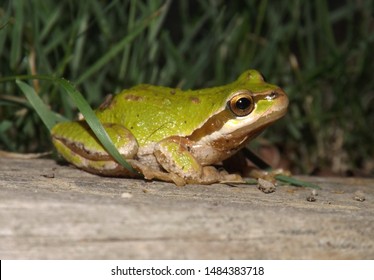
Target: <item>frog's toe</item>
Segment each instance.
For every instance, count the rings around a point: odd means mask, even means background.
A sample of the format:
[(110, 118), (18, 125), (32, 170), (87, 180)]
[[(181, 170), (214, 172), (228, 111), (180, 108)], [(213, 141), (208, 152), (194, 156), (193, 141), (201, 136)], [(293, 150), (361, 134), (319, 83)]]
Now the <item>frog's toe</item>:
[(142, 173), (145, 179), (150, 180), (154, 179), (167, 182), (171, 182), (177, 185), (178, 186), (182, 186), (186, 184), (186, 181), (181, 177), (176, 174), (172, 173), (169, 173), (154, 169), (137, 161), (132, 161), (131, 164), (135, 169)]

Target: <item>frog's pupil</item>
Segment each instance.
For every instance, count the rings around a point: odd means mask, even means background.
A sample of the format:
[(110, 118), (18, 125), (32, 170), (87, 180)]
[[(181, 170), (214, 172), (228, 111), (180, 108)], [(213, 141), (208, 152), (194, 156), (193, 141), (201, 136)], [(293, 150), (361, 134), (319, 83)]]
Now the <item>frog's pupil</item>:
[(251, 101), (247, 98), (241, 98), (237, 100), (236, 105), (238, 109), (243, 110), (247, 109), (251, 105)]

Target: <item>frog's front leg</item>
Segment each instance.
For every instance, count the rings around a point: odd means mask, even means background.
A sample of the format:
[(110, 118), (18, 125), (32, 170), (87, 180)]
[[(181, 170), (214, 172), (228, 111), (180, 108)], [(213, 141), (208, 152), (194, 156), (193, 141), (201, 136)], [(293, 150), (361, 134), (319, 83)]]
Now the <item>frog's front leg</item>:
[(234, 181), (236, 182), (242, 179), (235, 175), (228, 174), (224, 172), (219, 172), (214, 166), (202, 166), (191, 153), (190, 150), (192, 143), (188, 140), (184, 138), (175, 136), (164, 139), (155, 146), (154, 154), (157, 160), (164, 169), (170, 174), (176, 175), (183, 179), (187, 183), (192, 183), (209, 184), (219, 182)]
[[(113, 176), (134, 177), (138, 176), (120, 165), (109, 155), (88, 126), (86, 122), (82, 121), (76, 122), (63, 122), (56, 125), (52, 130), (52, 141), (59, 153), (69, 162), (78, 167), (91, 173), (107, 176)], [(131, 165), (131, 159), (137, 154), (138, 148), (137, 141), (130, 131), (121, 125), (109, 123), (104, 123), (103, 125), (114, 144), (124, 158), (129, 159)]]

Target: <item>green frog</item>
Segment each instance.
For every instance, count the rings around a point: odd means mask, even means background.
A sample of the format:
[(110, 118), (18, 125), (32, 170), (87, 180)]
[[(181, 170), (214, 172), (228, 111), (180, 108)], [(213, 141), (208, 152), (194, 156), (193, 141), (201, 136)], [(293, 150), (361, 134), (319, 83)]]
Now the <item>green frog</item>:
[(52, 140), (57, 150), (67, 161), (80, 168), (89, 172), (105, 176), (138, 177), (142, 176), (147, 179), (155, 179), (174, 183), (178, 185), (193, 184), (209, 184), (221, 182), (239, 182), (244, 181), (240, 175), (226, 172), (214, 166), (235, 154), (268, 126), (286, 114), (288, 103), (288, 99), (284, 91), (276, 85), (266, 83), (260, 73), (255, 70), (248, 70), (239, 76), (237, 80), (227, 85), (209, 88), (183, 91), (180, 89), (143, 84), (124, 90), (118, 94), (107, 99), (94, 113), (103, 125), (114, 144), (125, 159), (138, 173), (129, 171), (114, 160), (102, 146), (84, 120), (58, 123), (52, 130)]

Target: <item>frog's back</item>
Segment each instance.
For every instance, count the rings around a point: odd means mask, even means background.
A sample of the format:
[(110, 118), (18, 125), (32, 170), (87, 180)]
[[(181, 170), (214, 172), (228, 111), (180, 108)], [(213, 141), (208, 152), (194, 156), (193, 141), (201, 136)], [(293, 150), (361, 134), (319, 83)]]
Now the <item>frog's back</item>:
[(185, 136), (190, 134), (204, 123), (208, 117), (225, 107), (227, 96), (226, 87), (219, 87), (193, 91), (194, 90), (184, 91), (178, 89), (142, 84), (126, 90), (118, 94), (109, 102), (103, 108), (99, 108), (96, 112), (99, 118), (103, 122), (116, 123), (121, 124), (131, 131), (139, 142), (142, 144), (149, 142), (157, 142), (166, 137), (174, 135)]

